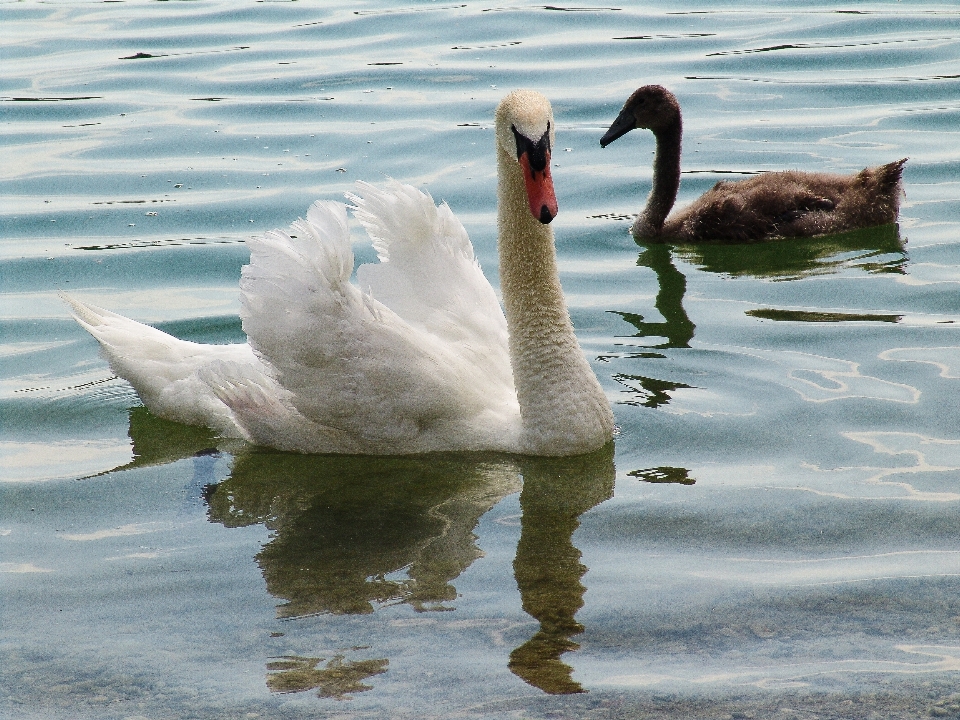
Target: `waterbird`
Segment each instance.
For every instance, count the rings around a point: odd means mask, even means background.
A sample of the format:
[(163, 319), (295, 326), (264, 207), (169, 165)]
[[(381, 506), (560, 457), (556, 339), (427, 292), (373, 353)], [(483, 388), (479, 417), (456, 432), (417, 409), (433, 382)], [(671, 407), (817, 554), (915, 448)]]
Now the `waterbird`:
[(494, 118), (498, 182), (498, 248), (503, 309), (477, 261), (467, 233), (446, 204), (436, 205), (429, 194), (393, 180), (381, 188), (362, 182), (347, 197), (354, 215), (370, 236), (380, 261), (358, 267), (356, 285), (349, 280), (354, 266), (345, 204), (318, 201), (286, 231), (274, 230), (248, 241), (251, 256), (240, 277), (241, 317), (247, 343), (211, 346), (190, 342), (65, 295), (77, 322), (97, 339), (114, 373), (130, 382), (149, 411), (162, 418), (212, 428), (225, 436), (239, 436), (254, 444), (303, 453), (386, 454), (485, 450), (548, 456), (576, 455), (604, 447), (612, 438), (614, 423), (611, 407), (576, 338), (559, 282), (551, 221), (559, 212), (549, 164), (556, 134), (550, 102), (538, 92), (517, 89), (501, 100)]
[(636, 240), (685, 243), (719, 242), (736, 243), (760, 242), (783, 238), (808, 237), (896, 223), (902, 194), (901, 173), (907, 158), (847, 175), (815, 172), (785, 171), (764, 173), (743, 181), (721, 181), (692, 203), (667, 217), (675, 202), (680, 184), (682, 117), (679, 102), (674, 94), (660, 85), (645, 85), (633, 93), (600, 141), (603, 148), (630, 131), (639, 128), (652, 130), (656, 140), (652, 189), (645, 207), (630, 229)]

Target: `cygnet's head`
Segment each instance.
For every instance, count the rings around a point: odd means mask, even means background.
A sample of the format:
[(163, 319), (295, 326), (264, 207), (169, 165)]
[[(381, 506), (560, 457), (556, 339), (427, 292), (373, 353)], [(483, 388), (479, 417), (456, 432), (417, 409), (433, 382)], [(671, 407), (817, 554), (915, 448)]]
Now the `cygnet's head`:
[(510, 157), (516, 159), (523, 173), (527, 197), (531, 213), (540, 223), (547, 224), (557, 215), (558, 207), (550, 170), (551, 155), (554, 144), (554, 125), (551, 104), (540, 92), (528, 90), (516, 90), (507, 95), (498, 106), (495, 117), (496, 140), (500, 149)]
[(640, 128), (652, 130), (655, 134), (675, 128), (679, 128), (681, 120), (680, 106), (675, 96), (667, 89), (658, 85), (647, 85), (638, 89), (629, 97), (618, 116), (600, 141), (601, 147), (605, 147), (631, 130)]

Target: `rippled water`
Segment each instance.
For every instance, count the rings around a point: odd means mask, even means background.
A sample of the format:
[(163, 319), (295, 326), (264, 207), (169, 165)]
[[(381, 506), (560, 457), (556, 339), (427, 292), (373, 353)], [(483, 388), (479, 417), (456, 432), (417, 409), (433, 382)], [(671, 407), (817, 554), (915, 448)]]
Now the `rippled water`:
[[(0, 4), (2, 361), (0, 523), (2, 712), (16, 718), (413, 717), (960, 717), (960, 337), (960, 11), (948, 3), (660, 3), (637, 7), (499, 5), (467, 2)], [(555, 223), (562, 279), (578, 335), (613, 403), (620, 430), (615, 452), (562, 461), (474, 455), (394, 459), (307, 457), (261, 452), (152, 417), (107, 366), (56, 296), (60, 290), (204, 343), (241, 340), (237, 285), (249, 235), (288, 224), (318, 198), (339, 199), (355, 180), (391, 177), (426, 188), (463, 219), (488, 277), (497, 282), (492, 110), (507, 89), (538, 88), (552, 99), (557, 122), (556, 186), (561, 212)], [(683, 203), (722, 179), (780, 168), (845, 171), (909, 156), (900, 226), (763, 246), (638, 247), (626, 231), (650, 187), (652, 137), (635, 132), (602, 151), (597, 142), (633, 88), (653, 81), (673, 88), (685, 109)], [(357, 262), (376, 257), (358, 229)]]

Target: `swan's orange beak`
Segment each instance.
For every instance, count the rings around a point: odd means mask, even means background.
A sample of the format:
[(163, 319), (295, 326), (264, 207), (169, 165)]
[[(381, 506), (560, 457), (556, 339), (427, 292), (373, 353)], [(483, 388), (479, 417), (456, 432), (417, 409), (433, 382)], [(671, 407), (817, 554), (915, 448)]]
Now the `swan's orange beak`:
[(519, 161), (523, 170), (527, 195), (530, 209), (533, 216), (543, 224), (549, 224), (558, 213), (558, 204), (555, 194), (550, 168), (550, 153), (546, 150), (545, 157), (546, 161), (541, 170), (536, 169), (531, 163), (530, 154), (525, 152), (520, 155)]
[(534, 218), (543, 224), (549, 224), (559, 211), (550, 170), (550, 123), (548, 122), (546, 130), (538, 140), (533, 140), (517, 130), (516, 126), (510, 126), (516, 141), (518, 161), (522, 168), (530, 210)]

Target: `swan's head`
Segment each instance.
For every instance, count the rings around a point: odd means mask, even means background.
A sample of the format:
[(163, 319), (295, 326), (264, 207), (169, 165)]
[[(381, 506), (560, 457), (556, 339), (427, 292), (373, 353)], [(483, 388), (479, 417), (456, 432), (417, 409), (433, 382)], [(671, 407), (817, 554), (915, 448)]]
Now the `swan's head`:
[(515, 158), (522, 170), (527, 198), (532, 215), (543, 224), (549, 224), (559, 211), (554, 190), (550, 168), (551, 153), (554, 145), (554, 125), (551, 104), (541, 93), (528, 90), (516, 90), (507, 95), (500, 103), (496, 112), (496, 140), (500, 149), (510, 157)]
[(680, 127), (681, 117), (680, 106), (675, 96), (667, 89), (658, 85), (648, 85), (638, 89), (629, 97), (618, 116), (599, 142), (602, 148), (632, 130), (640, 128), (652, 130), (655, 134)]

